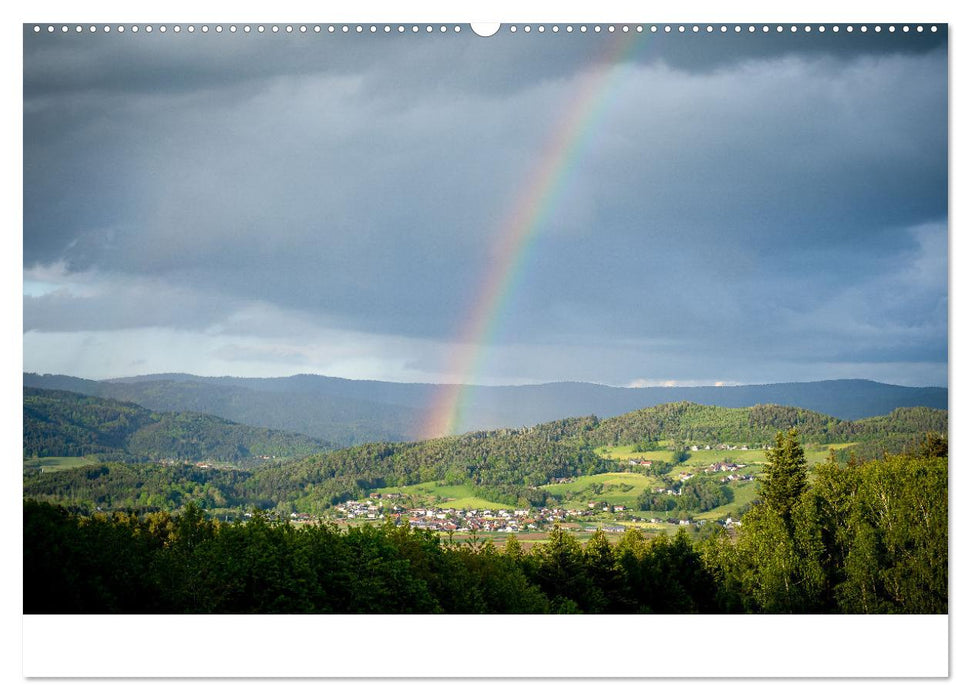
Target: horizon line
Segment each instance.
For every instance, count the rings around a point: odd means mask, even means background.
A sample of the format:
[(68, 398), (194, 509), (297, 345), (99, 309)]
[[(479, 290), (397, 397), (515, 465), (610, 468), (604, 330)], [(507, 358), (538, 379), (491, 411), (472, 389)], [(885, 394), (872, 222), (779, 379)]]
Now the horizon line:
[(918, 389), (949, 389), (949, 385), (919, 385), (899, 384), (861, 377), (841, 377), (825, 379), (764, 381), (756, 382), (694, 383), (694, 380), (686, 380), (682, 383), (675, 380), (665, 380), (661, 383), (644, 386), (619, 385), (587, 380), (567, 379), (505, 384), (461, 384), (453, 382), (409, 381), (365, 378), (353, 378), (309, 372), (299, 372), (294, 374), (270, 376), (254, 375), (206, 375), (174, 371), (95, 378), (56, 372), (31, 371), (24, 369), (21, 374), (31, 374), (39, 376), (61, 376), (96, 382), (108, 382), (157, 377), (167, 375), (178, 375), (206, 379), (290, 379), (298, 377), (314, 377), (352, 382), (364, 382), (441, 387), (465, 386), (486, 389), (538, 387), (560, 384), (577, 384), (635, 391), (650, 389), (723, 389), (791, 384), (806, 384), (836, 382), (868, 382), (890, 386)]

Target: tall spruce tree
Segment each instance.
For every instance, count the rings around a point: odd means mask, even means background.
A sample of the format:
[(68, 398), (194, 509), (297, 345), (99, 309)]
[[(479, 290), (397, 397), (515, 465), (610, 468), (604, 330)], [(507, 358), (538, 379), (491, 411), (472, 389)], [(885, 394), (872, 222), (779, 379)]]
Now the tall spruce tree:
[(791, 525), (791, 514), (807, 485), (807, 463), (803, 449), (799, 443), (797, 430), (792, 427), (789, 431), (776, 433), (775, 446), (768, 450), (768, 462), (762, 476), (761, 498), (766, 507), (777, 513), (787, 525)]

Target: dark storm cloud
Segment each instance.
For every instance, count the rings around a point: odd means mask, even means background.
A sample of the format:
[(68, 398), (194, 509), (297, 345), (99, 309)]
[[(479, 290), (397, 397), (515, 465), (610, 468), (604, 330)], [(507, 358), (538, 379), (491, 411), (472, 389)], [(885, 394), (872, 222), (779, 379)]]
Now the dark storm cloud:
[[(100, 93), (175, 92), (226, 87), (281, 76), (357, 73), (369, 76), (370, 87), (384, 90), (454, 88), (507, 92), (512, 88), (567, 76), (609, 53), (613, 42), (631, 43), (624, 57), (637, 62), (663, 61), (671, 67), (694, 72), (724, 69), (740, 62), (793, 55), (850, 57), (856, 55), (920, 54), (946, 46), (947, 28), (942, 25), (937, 32), (877, 33), (806, 32), (803, 24), (793, 33), (789, 24), (783, 32), (758, 30), (753, 36), (719, 32), (716, 24), (714, 33), (645, 32), (627, 36), (619, 32), (594, 37), (592, 24), (589, 33), (500, 33), (486, 40), (472, 36), (467, 27), (464, 34), (411, 32), (383, 34), (330, 33), (233, 33), (116, 33), (35, 35), (31, 25), (25, 25), (25, 97), (92, 91)], [(389, 66), (400, 66), (406, 69), (389, 80)]]
[[(26, 31), (24, 79), (24, 268), (61, 265), (64, 279), (81, 274), (110, 281), (80, 296), (62, 291), (24, 299), (25, 330), (117, 329), (150, 326), (197, 330), (215, 328), (246, 305), (267, 304), (304, 319), (351, 330), (446, 340), (462, 325), (488, 268), (492, 242), (559, 124), (569, 115), (584, 75), (619, 41), (634, 41), (596, 106), (600, 116), (576, 141), (575, 155), (564, 163), (560, 187), (529, 251), (496, 335), (498, 342), (535, 346), (519, 359), (507, 358), (510, 375), (535, 377), (542, 344), (585, 348), (595, 341), (625, 347), (606, 382), (651, 375), (635, 358), (665, 373), (690, 372), (688, 359), (726, 374), (756, 357), (807, 363), (946, 362), (946, 261), (947, 123), (946, 32), (898, 34), (645, 35), (640, 37), (506, 34), (486, 40), (466, 34), (366, 36), (264, 35), (35, 35)], [(561, 378), (575, 377), (590, 355), (578, 348), (574, 364), (564, 361)], [(133, 281), (130, 294), (119, 294), (121, 279)]]

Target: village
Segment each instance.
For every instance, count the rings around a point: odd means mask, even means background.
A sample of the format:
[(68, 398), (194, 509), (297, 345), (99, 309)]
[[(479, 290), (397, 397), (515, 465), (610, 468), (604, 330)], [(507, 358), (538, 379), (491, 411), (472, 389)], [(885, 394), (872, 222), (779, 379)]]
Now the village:
[[(607, 532), (622, 532), (629, 526), (639, 523), (662, 524), (682, 526), (703, 525), (706, 520), (696, 520), (690, 517), (644, 518), (634, 514), (626, 506), (599, 501), (588, 501), (585, 508), (544, 507), (532, 508), (455, 508), (443, 504), (409, 507), (403, 504), (403, 494), (374, 492), (365, 500), (348, 500), (334, 506), (332, 514), (323, 516), (294, 512), (290, 514), (291, 522), (307, 524), (328, 521), (344, 525), (375, 524), (388, 520), (397, 525), (446, 533), (467, 533), (471, 532), (496, 533), (543, 532), (555, 526), (571, 526), (584, 525), (587, 530), (602, 529)], [(728, 517), (715, 522), (724, 527), (731, 528), (738, 525), (738, 521)], [(736, 475), (739, 480), (752, 480), (752, 475)], [(667, 493), (678, 493), (669, 488)]]

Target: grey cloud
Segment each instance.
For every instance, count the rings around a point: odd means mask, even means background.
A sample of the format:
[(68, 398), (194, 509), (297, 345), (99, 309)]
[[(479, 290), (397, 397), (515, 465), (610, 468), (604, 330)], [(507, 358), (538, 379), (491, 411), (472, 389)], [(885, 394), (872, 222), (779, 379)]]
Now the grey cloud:
[[(239, 328), (233, 313), (260, 303), (288, 314), (275, 333), (322, 327), (443, 341), (455, 336), (470, 312), (490, 263), (491, 245), (514, 203), (534, 182), (546, 145), (575, 104), (579, 84), (617, 37), (381, 37), (157, 36), (25, 37), (24, 267), (62, 262), (69, 271), (136, 280), (130, 294), (84, 299), (53, 295), (25, 299), (25, 331), (141, 327), (147, 324), (191, 330)], [(689, 361), (725, 368), (793, 358), (849, 364), (946, 361), (946, 282), (939, 277), (946, 250), (947, 180), (947, 31), (932, 35), (639, 36), (593, 106), (598, 119), (578, 137), (523, 260), (493, 341), (511, 376), (542, 378), (544, 347), (644, 346), (616, 352), (610, 382), (624, 384), (636, 377), (687, 376)], [(594, 351), (564, 351), (563, 379), (586, 373)], [(532, 346), (515, 357), (500, 348)], [(674, 349), (648, 349), (648, 339)]]

